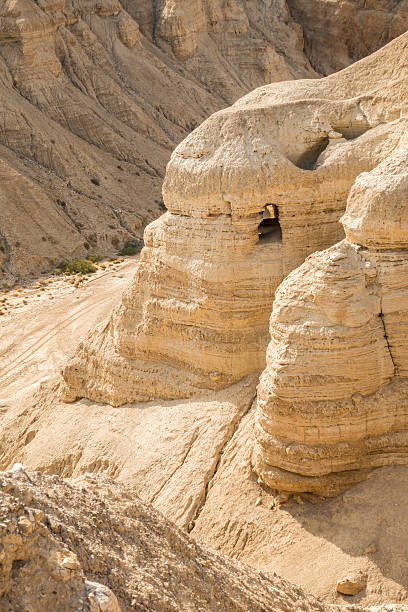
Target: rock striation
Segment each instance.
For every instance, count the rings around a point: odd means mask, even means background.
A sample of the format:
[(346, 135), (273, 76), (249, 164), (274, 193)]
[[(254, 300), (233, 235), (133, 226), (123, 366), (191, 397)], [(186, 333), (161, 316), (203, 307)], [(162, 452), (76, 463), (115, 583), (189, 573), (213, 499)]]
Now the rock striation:
[(63, 372), (63, 396), (68, 402), (83, 397), (116, 405), (159, 398), (171, 399), (190, 396), (204, 389), (221, 389), (264, 367), (268, 335), (268, 323), (276, 287), (290, 271), (302, 263), (309, 254), (332, 245), (344, 236), (339, 220), (356, 176), (375, 167), (395, 149), (406, 126), (401, 116), (408, 109), (406, 96), (408, 35), (404, 35), (383, 49), (340, 73), (323, 79), (292, 81), (259, 88), (229, 108), (214, 114), (177, 147), (168, 166), (162, 193), (168, 212), (148, 226), (144, 234), (145, 244), (135, 278), (112, 316), (89, 334)]
[[(15, 278), (51, 268), (65, 257), (77, 257), (96, 250), (104, 254), (113, 253), (129, 238), (140, 237), (146, 224), (162, 213), (161, 184), (173, 148), (210, 114), (265, 83), (318, 76), (342, 67), (379, 47), (404, 30), (404, 3), (381, 2), (386, 22), (393, 20), (388, 30), (381, 19), (359, 26), (359, 18), (349, 18), (351, 2), (341, 3), (333, 11), (333, 3), (310, 1), (308, 10), (297, 9), (295, 0), (246, 0), (38, 0), (2, 1), (0, 8), (0, 100), (2, 111), (0, 136), (0, 283), (12, 283)], [(339, 49), (340, 39), (347, 41), (346, 61)], [(316, 44), (323, 62), (316, 62)], [(303, 24), (306, 32), (306, 55), (304, 51)], [(326, 58), (342, 58), (333, 65)], [(314, 71), (307, 54), (317, 67)]]
[(2, 112), (0, 137), (0, 282), (48, 269), (65, 257), (82, 256), (91, 250), (103, 253), (115, 252), (127, 239), (141, 236), (144, 226), (162, 213), (161, 184), (171, 151), (195, 127), (213, 112), (231, 103), (255, 87), (270, 81), (312, 76), (316, 74), (303, 54), (301, 27), (293, 21), (284, 0), (280, 0), (278, 11), (266, 15), (259, 0), (251, 8), (251, 23), (241, 0), (202, 2), (144, 0), (140, 2), (111, 0), (17, 0), (2, 2), (0, 8), (0, 101)]
[(288, 0), (288, 5), (292, 15), (298, 22), (302, 24), (305, 43), (305, 53), (315, 69), (325, 75), (342, 69), (365, 56), (378, 50), (380, 46), (384, 45), (405, 32), (408, 28), (408, 5), (406, 0), (395, 2), (391, 0), (350, 0), (334, 3), (330, 0)]
[(272, 487), (289, 491), (307, 491), (328, 495), (335, 494), (341, 488), (365, 477), (368, 470), (379, 466), (408, 463), (407, 401), (408, 377), (407, 335), (408, 319), (408, 139), (404, 136), (397, 150), (370, 173), (361, 173), (351, 191), (346, 212), (342, 219), (347, 239), (327, 250), (313, 255), (299, 268), (290, 274), (278, 289), (270, 322), (271, 340), (267, 355), (267, 367), (262, 375), (258, 393), (256, 436), (254, 466), (262, 482)]

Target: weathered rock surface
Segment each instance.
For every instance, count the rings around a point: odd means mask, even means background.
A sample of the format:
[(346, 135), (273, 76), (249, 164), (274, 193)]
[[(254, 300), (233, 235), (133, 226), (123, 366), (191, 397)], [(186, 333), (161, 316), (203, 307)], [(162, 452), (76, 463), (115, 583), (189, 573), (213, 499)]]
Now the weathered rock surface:
[(0, 588), (0, 609), (4, 612), (14, 612), (18, 610), (41, 612), (56, 610), (63, 612), (120, 612), (119, 604), (114, 594), (106, 587), (98, 583), (87, 581), (77, 557), (62, 541), (53, 534), (44, 512), (35, 504), (32, 508), (34, 486), (26, 486), (17, 479), (31, 478), (22, 472), (19, 477), (9, 472), (0, 474), (0, 533), (1, 555)]
[(388, 42), (406, 28), (405, 2), (394, 6), (386, 0), (376, 9), (343, 2), (333, 9), (333, 3), (315, 1), (302, 6), (300, 0), (292, 0), (290, 9), (301, 21), (295, 21), (285, 0), (139, 0), (88, 0), (7, 0), (0, 6), (0, 101), (3, 113), (0, 134), (0, 280), (7, 282), (12, 278), (52, 267), (63, 257), (85, 255), (90, 249), (111, 253), (128, 238), (141, 235), (145, 224), (158, 216), (162, 207), (160, 190), (165, 167), (174, 146), (211, 113), (230, 104), (254, 88), (275, 81), (317, 76), (304, 52), (303, 21), (306, 33), (306, 51), (322, 75), (344, 66)]
[(159, 398), (190, 397), (204, 388), (221, 389), (264, 367), (268, 321), (276, 288), (283, 278), (312, 252), (335, 243), (344, 235), (338, 221), (346, 206), (347, 197), (357, 175), (374, 167), (395, 149), (406, 126), (401, 116), (407, 111), (408, 35), (404, 35), (377, 53), (335, 75), (323, 79), (286, 82), (259, 88), (226, 110), (214, 114), (177, 147), (168, 166), (163, 191), (168, 212), (146, 228), (144, 248), (134, 281), (124, 295), (121, 306), (82, 342), (75, 357), (64, 370), (64, 397), (68, 402), (83, 397), (116, 405)]
[(193, 401), (158, 401), (150, 403), (130, 404), (119, 409), (81, 400), (73, 405), (56, 401), (56, 383), (45, 384), (33, 397), (29, 391), (25, 397), (11, 397), (0, 403), (2, 414), (0, 425), (0, 459), (2, 467), (9, 467), (16, 461), (49, 474), (57, 473), (65, 477), (78, 476), (87, 472), (104, 472), (117, 479), (132, 484), (140, 497), (152, 503), (170, 519), (186, 529), (196, 517), (205, 501), (208, 487), (217, 469), (223, 450), (244, 416), (251, 407), (256, 395), (257, 376), (252, 376), (232, 387), (217, 393), (207, 391)]
[(396, 151), (371, 172), (361, 174), (351, 190), (347, 210), (342, 220), (346, 233), (346, 240), (326, 251), (314, 254), (284, 281), (277, 292), (271, 319), (271, 343), (268, 349), (266, 369), (262, 376), (258, 392), (257, 439), (254, 456), (255, 469), (267, 485), (290, 491), (310, 491), (332, 495), (341, 487), (361, 479), (371, 467), (408, 462), (407, 400), (408, 370), (406, 343), (408, 320), (407, 306), (408, 286), (407, 276), (408, 220), (408, 142), (405, 136)]
[(408, 28), (408, 3), (404, 0), (400, 1), (388, 0), (351, 0), (336, 2), (329, 0), (287, 0), (292, 15), (298, 22), (302, 24), (305, 42), (305, 52), (313, 67), (319, 72), (326, 74), (340, 70), (371, 53), (405, 32)]
[[(292, 19), (284, 0), (279, 0), (277, 11), (267, 11), (263, 2), (257, 0), (249, 6), (240, 0), (203, 2), (165, 1), (120, 2), (116, 0), (89, 1), (79, 0), (18, 0), (0, 3), (0, 101), (2, 112), (0, 135), (0, 280), (49, 268), (64, 257), (82, 255), (91, 249), (106, 253), (114, 251), (128, 238), (141, 235), (145, 225), (160, 214), (162, 181), (166, 164), (175, 145), (212, 112), (232, 102), (255, 87), (270, 81), (315, 75), (304, 55), (301, 28)], [(251, 11), (251, 23), (245, 10)]]
[[(74, 481), (20, 472), (14, 475), (7, 473), (0, 474), (2, 505), (8, 525), (3, 531), (1, 538), (5, 543), (6, 568), (11, 558), (15, 559), (12, 575), (14, 581), (9, 608), (2, 589), (1, 609), (13, 611), (23, 606), (40, 611), (49, 609), (116, 612), (120, 609), (111, 591), (88, 581), (88, 597), (85, 590), (80, 563), (88, 575), (102, 579), (117, 593), (122, 611), (139, 610), (175, 612), (182, 610), (212, 611), (221, 609), (236, 612), (270, 610), (274, 612), (291, 610), (308, 611), (352, 610), (363, 612), (369, 608), (331, 606), (321, 602), (273, 574), (267, 575), (256, 571), (238, 562), (205, 550), (151, 507), (140, 501), (133, 490), (103, 477), (89, 475)], [(407, 606), (395, 606), (394, 610), (407, 611)], [(52, 599), (47, 601), (48, 589), (53, 588)], [(46, 597), (39, 597), (41, 586)], [(47, 579), (45, 586), (41, 581), (44, 575)], [(32, 570), (37, 572), (33, 581)]]
[(366, 586), (367, 576), (361, 572), (350, 576), (345, 577), (341, 579), (337, 582), (336, 589), (340, 594), (353, 596), (357, 594), (363, 590)]

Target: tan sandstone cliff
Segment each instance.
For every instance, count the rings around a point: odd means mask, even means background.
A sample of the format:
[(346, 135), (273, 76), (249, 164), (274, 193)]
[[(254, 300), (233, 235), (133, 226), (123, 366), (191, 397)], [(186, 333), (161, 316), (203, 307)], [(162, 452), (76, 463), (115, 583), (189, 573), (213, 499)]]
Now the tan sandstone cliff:
[(221, 389), (264, 367), (268, 333), (267, 328), (276, 287), (291, 270), (303, 262), (310, 253), (333, 244), (344, 235), (338, 221), (345, 209), (347, 197), (357, 175), (376, 166), (396, 147), (406, 126), (403, 116), (407, 111), (408, 35), (403, 35), (380, 51), (337, 74), (324, 79), (292, 81), (261, 87), (229, 108), (214, 114), (177, 147), (168, 166), (163, 191), (168, 212), (145, 229), (145, 245), (135, 277), (110, 319), (92, 330), (64, 371), (64, 397), (71, 401), (81, 396), (115, 405), (142, 400), (188, 397), (203, 389)]
[[(160, 188), (171, 151), (187, 134), (213, 112), (228, 105), (257, 86), (276, 81), (317, 76), (308, 58), (322, 75), (363, 57), (407, 29), (405, 2), (382, 1), (375, 7), (366, 2), (340, 2), (287, 0), (122, 0), (3, 0), (0, 9), (0, 101), (2, 109), (0, 136), (0, 282), (10, 284), (14, 278), (49, 269), (63, 258), (84, 255), (91, 250), (110, 254), (131, 237), (140, 237), (145, 225), (160, 214), (162, 206)], [(305, 50), (302, 27), (306, 34)]]
[(386, 44), (406, 31), (408, 27), (408, 4), (406, 0), (342, 0), (334, 2), (330, 0), (287, 0), (292, 15), (298, 22), (302, 24), (305, 42), (305, 52), (313, 67), (319, 72), (326, 74), (340, 70), (367, 55), (376, 51), (381, 46)]
[(407, 277), (408, 219), (408, 142), (405, 136), (396, 152), (371, 172), (359, 175), (351, 191), (346, 212), (342, 219), (347, 239), (324, 252), (314, 254), (282, 283), (276, 295), (270, 328), (272, 340), (267, 352), (267, 366), (258, 389), (257, 434), (254, 463), (261, 480), (270, 486), (292, 491), (310, 491), (326, 494), (336, 493), (340, 487), (362, 479), (367, 469), (384, 465), (408, 463), (407, 399), (407, 378), (408, 372), (406, 342), (408, 319), (407, 309), (408, 283)]

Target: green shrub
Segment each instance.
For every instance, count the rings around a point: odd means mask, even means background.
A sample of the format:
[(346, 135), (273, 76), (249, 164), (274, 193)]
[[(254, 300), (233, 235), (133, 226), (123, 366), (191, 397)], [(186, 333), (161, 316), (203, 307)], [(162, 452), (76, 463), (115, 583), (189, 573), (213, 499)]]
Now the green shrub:
[(93, 253), (89, 253), (86, 258), (87, 260), (92, 262), (93, 263), (97, 263), (101, 261), (102, 259), (102, 258), (99, 254)]
[(58, 265), (54, 273), (79, 274), (87, 274), (96, 272), (97, 269), (94, 264), (90, 261), (86, 259), (74, 259), (63, 261)]
[(123, 248), (118, 251), (118, 255), (123, 256), (131, 256), (135, 255), (140, 252), (143, 247), (143, 243), (140, 241), (132, 239), (126, 242)]

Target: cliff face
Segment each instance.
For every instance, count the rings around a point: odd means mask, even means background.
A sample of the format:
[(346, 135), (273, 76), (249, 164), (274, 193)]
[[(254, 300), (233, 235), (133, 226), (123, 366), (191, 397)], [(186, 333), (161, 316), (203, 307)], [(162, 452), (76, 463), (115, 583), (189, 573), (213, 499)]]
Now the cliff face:
[(257, 414), (257, 440), (254, 457), (255, 468), (263, 482), (280, 489), (334, 494), (339, 488), (363, 478), (367, 469), (384, 465), (408, 463), (407, 408), (407, 377), (408, 369), (406, 349), (407, 309), (408, 183), (408, 150), (405, 136), (396, 152), (371, 172), (360, 175), (351, 191), (347, 210), (342, 220), (346, 233), (346, 240), (326, 251), (314, 254), (283, 282), (276, 295), (270, 326), (272, 340), (267, 353), (267, 367), (261, 378)]
[(373, 52), (405, 32), (408, 27), (408, 4), (406, 0), (350, 0), (335, 2), (328, 0), (287, 0), (292, 15), (298, 22), (302, 24), (305, 42), (305, 52), (313, 67), (319, 72), (327, 74), (340, 70), (352, 63)]
[(2, 111), (0, 130), (0, 159), (2, 179), (0, 189), (0, 279), (36, 272), (50, 267), (66, 256), (85, 255), (90, 249), (106, 253), (114, 251), (129, 237), (141, 235), (146, 224), (160, 214), (162, 181), (166, 164), (175, 145), (209, 115), (255, 87), (269, 81), (310, 76), (315, 74), (304, 55), (301, 28), (294, 23), (283, 0), (272, 14), (260, 0), (250, 4), (239, 1), (187, 2), (143, 2), (43, 0), (3, 1), (0, 11), (0, 100)]
[[(7, 282), (10, 278), (50, 268), (65, 256), (72, 257), (96, 250), (105, 253), (113, 252), (130, 237), (140, 237), (146, 224), (159, 216), (162, 208), (161, 185), (170, 153), (181, 140), (213, 112), (228, 105), (255, 88), (266, 83), (317, 76), (307, 56), (322, 75), (342, 67), (379, 47), (405, 28), (404, 3), (384, 2), (378, 10), (364, 10), (344, 1), (333, 11), (333, 3), (305, 3), (282, 0), (143, 0), (139, 2), (112, 0), (5, 0), (0, 8), (0, 101), (3, 109), (0, 130), (0, 159), (2, 180), (0, 191), (0, 280)], [(304, 49), (302, 25), (306, 33), (306, 55)], [(361, 14), (370, 16), (361, 22)]]
[(226, 110), (214, 114), (176, 148), (167, 169), (163, 192), (168, 212), (145, 230), (145, 246), (135, 278), (118, 309), (82, 342), (75, 357), (64, 370), (64, 397), (68, 400), (85, 397), (118, 405), (135, 400), (187, 397), (205, 388), (221, 389), (264, 367), (268, 325), (275, 289), (285, 276), (311, 253), (335, 243), (344, 235), (338, 220), (345, 209), (348, 193), (357, 175), (376, 166), (395, 148), (406, 125), (399, 117), (406, 111), (407, 55), (408, 37), (404, 35), (376, 54), (327, 79), (294, 81), (261, 87)]

